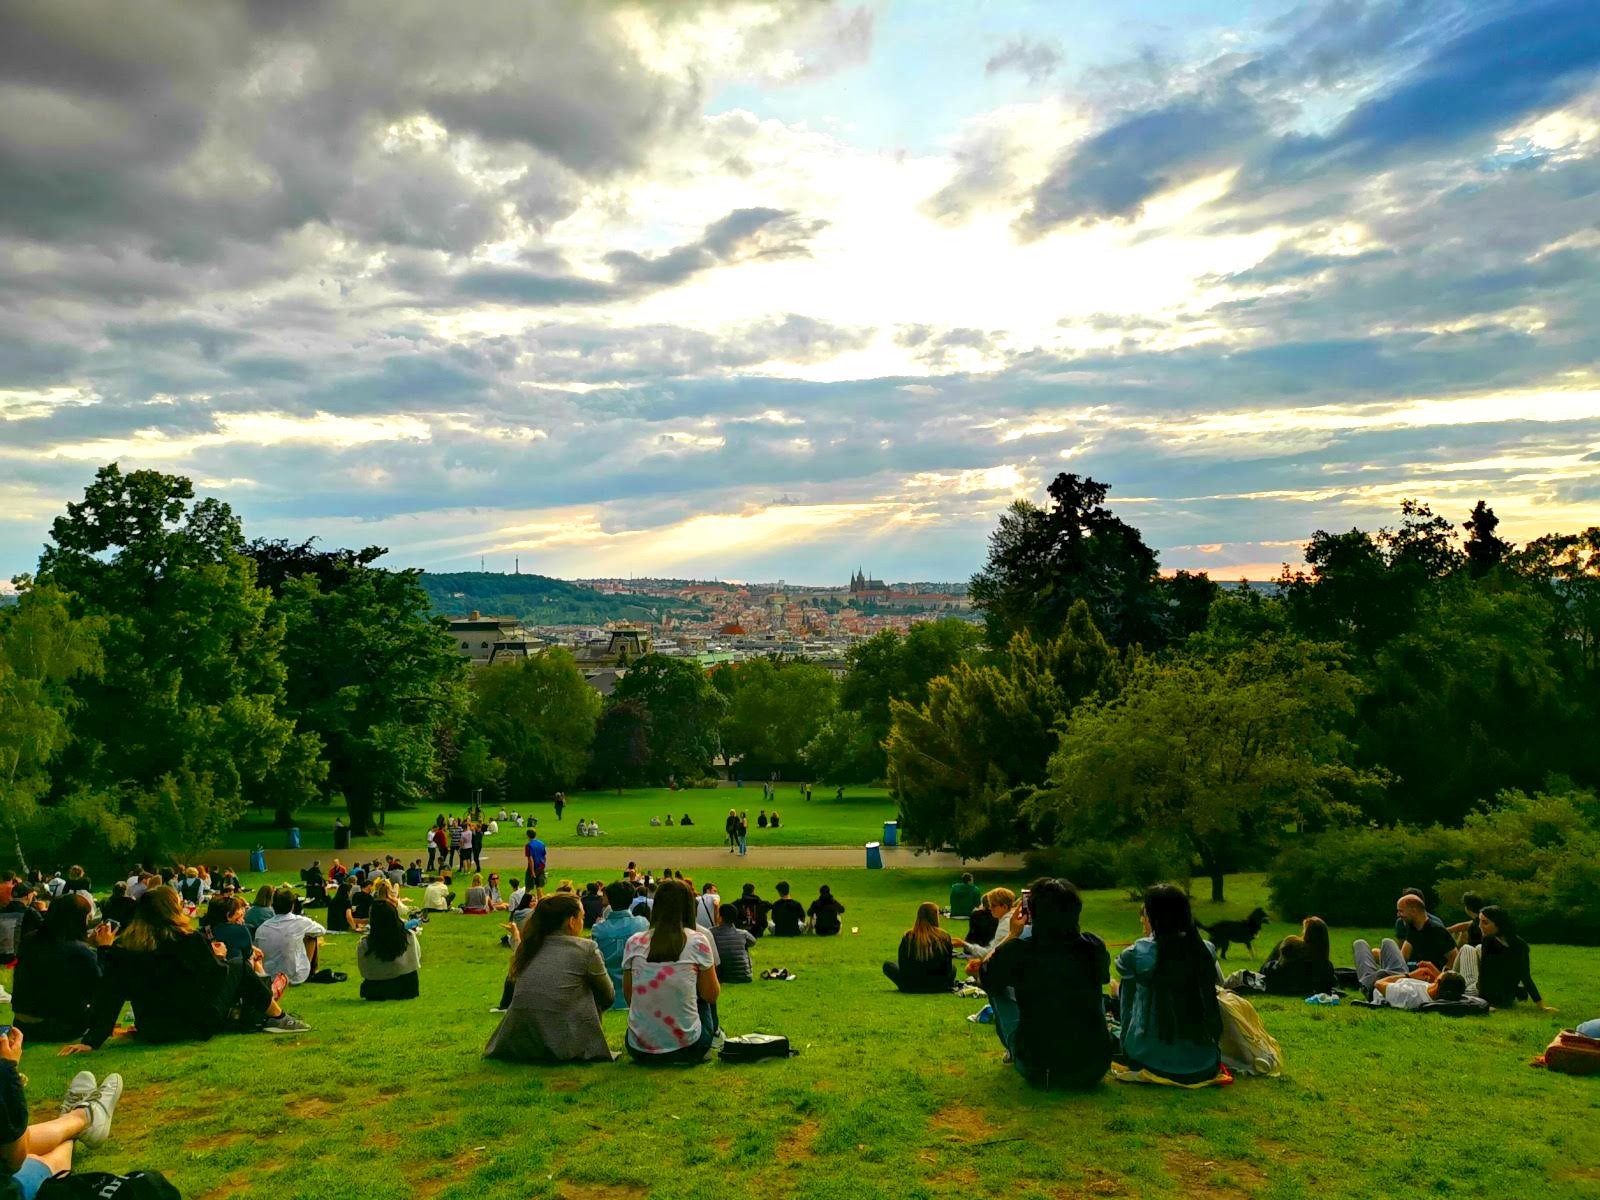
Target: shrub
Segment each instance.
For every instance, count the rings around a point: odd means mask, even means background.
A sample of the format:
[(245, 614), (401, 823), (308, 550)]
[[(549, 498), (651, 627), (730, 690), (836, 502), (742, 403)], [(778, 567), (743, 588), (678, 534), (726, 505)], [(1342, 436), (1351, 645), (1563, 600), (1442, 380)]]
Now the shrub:
[(1192, 857), (1186, 848), (1171, 840), (1156, 838), (1125, 842), (1114, 850), (1111, 861), (1116, 884), (1126, 889), (1130, 896), (1138, 896), (1155, 883), (1168, 882), (1179, 884), (1187, 891), (1192, 871)]
[(1116, 847), (1109, 842), (1089, 840), (1066, 846), (1050, 846), (1030, 851), (1026, 857), (1028, 869), (1036, 877), (1045, 875), (1069, 879), (1081, 889), (1108, 889), (1118, 884), (1114, 861)]
[(1288, 846), (1267, 874), (1274, 917), (1282, 922), (1297, 922), (1315, 914), (1332, 924), (1361, 926), (1386, 925), (1393, 921), (1395, 900), (1406, 887), (1421, 887), (1432, 901), (1441, 872), (1460, 847), (1461, 832), (1436, 826), (1425, 829), (1405, 827), (1336, 829)]

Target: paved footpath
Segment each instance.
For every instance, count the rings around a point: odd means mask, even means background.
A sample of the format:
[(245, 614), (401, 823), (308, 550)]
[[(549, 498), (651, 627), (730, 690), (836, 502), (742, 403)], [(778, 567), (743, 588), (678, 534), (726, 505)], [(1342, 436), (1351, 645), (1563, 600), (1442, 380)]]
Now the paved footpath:
[[(866, 867), (866, 852), (862, 846), (801, 846), (763, 847), (740, 857), (721, 847), (628, 847), (603, 844), (583, 847), (561, 846), (550, 848), (547, 870), (551, 876), (576, 878), (611, 871), (618, 872), (631, 861), (658, 871), (667, 868), (702, 871), (707, 869), (737, 866), (755, 869), (834, 869)], [(1025, 864), (1021, 855), (995, 855), (967, 861), (951, 853), (919, 853), (913, 848), (901, 846), (881, 848), (884, 869), (979, 869), (991, 871), (1022, 870)], [(294, 873), (318, 860), (325, 870), (335, 856), (349, 862), (370, 860), (392, 851), (406, 863), (417, 857), (414, 851), (382, 846), (381, 839), (358, 840), (349, 852), (266, 850), (268, 869), (272, 874)], [(491, 849), (483, 855), (483, 870), (520, 871), (524, 861), (519, 847)], [(247, 870), (248, 850), (215, 850), (203, 855), (205, 863)]]

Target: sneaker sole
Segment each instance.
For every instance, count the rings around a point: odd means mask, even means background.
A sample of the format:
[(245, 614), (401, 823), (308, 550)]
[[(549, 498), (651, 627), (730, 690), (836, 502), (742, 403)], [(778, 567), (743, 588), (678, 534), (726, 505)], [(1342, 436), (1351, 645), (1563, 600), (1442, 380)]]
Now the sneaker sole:
[(303, 1028), (282, 1028), (270, 1026), (263, 1026), (263, 1032), (270, 1034), (286, 1035), (291, 1034), (297, 1034), (311, 1031), (311, 1027), (307, 1026)]

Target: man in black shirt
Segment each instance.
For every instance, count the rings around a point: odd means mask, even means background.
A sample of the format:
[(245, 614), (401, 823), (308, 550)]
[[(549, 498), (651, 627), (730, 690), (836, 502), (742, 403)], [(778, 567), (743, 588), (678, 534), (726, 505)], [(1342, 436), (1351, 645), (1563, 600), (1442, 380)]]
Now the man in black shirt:
[(784, 937), (800, 936), (805, 919), (805, 909), (801, 904), (790, 897), (790, 885), (786, 882), (779, 882), (776, 887), (779, 898), (772, 906), (770, 913), (773, 924), (773, 936)]
[(1427, 911), (1424, 901), (1416, 895), (1408, 894), (1398, 899), (1396, 911), (1398, 939), (1402, 955), (1408, 963), (1430, 962), (1441, 971), (1451, 968), (1455, 955), (1455, 942), (1448, 930), (1438, 918)]
[(1023, 902), (1013, 906), (1005, 940), (979, 967), (978, 977), (993, 1005), (996, 1031), (1019, 1073), (1033, 1085), (1047, 1087), (1088, 1087), (1102, 1079), (1110, 1067), (1112, 1046), (1105, 1019), (1102, 990), (1109, 979), (1110, 958), (1101, 939), (1079, 929), (1083, 900), (1068, 880), (1045, 878), (1033, 883)]

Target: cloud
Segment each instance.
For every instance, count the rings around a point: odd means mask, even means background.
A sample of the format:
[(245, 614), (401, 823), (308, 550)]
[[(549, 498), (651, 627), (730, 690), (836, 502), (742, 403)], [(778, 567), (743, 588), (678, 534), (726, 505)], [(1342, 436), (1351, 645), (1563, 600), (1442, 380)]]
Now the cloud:
[(1055, 45), (1025, 37), (1018, 37), (1009, 41), (985, 62), (985, 74), (992, 75), (1011, 69), (1020, 73), (1031, 83), (1039, 83), (1053, 74), (1062, 61), (1062, 54)]
[(809, 254), (809, 241), (827, 225), (827, 221), (803, 218), (794, 212), (762, 207), (738, 209), (707, 226), (701, 238), (653, 256), (627, 251), (614, 251), (605, 257), (621, 285), (672, 286), (712, 267), (733, 262), (799, 257)]

